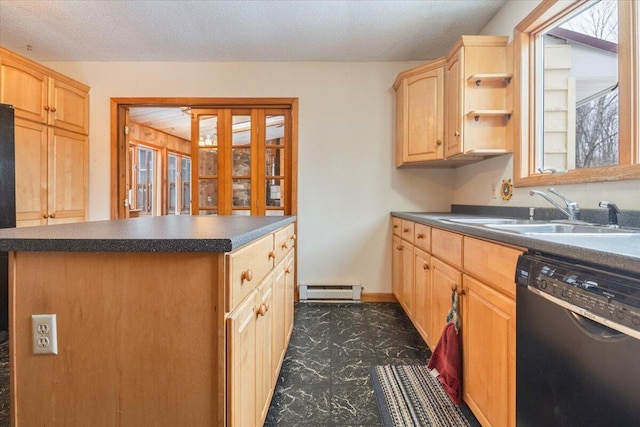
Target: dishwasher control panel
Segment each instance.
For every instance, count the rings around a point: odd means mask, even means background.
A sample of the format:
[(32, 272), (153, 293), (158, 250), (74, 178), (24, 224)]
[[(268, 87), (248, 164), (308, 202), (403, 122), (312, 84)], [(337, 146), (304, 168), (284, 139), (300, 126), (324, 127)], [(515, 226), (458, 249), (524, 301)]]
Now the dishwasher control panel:
[(640, 332), (640, 281), (635, 278), (608, 271), (584, 265), (537, 255), (521, 256), (518, 262), (516, 274), (517, 285), (526, 286), (538, 293), (543, 293), (566, 304), (578, 308), (577, 312), (587, 318), (597, 316), (610, 322)]

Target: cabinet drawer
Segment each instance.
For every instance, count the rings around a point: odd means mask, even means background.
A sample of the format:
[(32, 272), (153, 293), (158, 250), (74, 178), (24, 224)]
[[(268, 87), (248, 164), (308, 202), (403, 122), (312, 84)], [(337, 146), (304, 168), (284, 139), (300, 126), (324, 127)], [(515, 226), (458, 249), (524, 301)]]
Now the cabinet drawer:
[(469, 237), (464, 237), (464, 270), (499, 291), (508, 296), (515, 297), (515, 273), (518, 256), (524, 251), (493, 243)]
[(431, 249), (432, 255), (441, 259), (458, 268), (462, 268), (462, 248), (463, 236), (459, 234), (450, 232), (435, 228), (433, 228), (431, 232)]
[(291, 224), (275, 232), (275, 246), (274, 250), (276, 259), (276, 264), (285, 258), (286, 254), (294, 247), (296, 238), (295, 233), (295, 229), (294, 224)]
[(414, 244), (419, 248), (427, 252), (431, 253), (431, 227), (422, 224), (416, 223), (414, 227)]
[(392, 230), (394, 235), (401, 236), (401, 231), (402, 223), (401, 225), (402, 220), (401, 219), (396, 217), (392, 217)]
[(273, 255), (274, 235), (270, 234), (239, 249), (226, 255), (228, 272), (227, 283), (228, 288), (227, 311), (232, 311), (262, 280), (273, 267)]
[(414, 242), (414, 228), (415, 224), (414, 222), (402, 219), (401, 222), (401, 234), (402, 238), (412, 243)]

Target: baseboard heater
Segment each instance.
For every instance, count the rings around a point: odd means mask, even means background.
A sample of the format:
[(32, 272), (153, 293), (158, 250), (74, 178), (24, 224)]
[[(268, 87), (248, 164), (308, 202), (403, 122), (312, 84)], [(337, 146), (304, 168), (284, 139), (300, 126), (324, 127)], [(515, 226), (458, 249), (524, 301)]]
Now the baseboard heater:
[(358, 284), (336, 284), (319, 283), (315, 284), (299, 284), (299, 296), (300, 302), (360, 302), (361, 299), (362, 285)]

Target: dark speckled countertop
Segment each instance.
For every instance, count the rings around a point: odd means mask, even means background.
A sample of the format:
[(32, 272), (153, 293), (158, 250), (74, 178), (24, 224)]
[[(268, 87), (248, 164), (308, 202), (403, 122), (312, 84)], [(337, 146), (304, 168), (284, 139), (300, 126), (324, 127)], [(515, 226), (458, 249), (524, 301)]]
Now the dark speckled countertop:
[(278, 217), (258, 216), (197, 216), (183, 215), (179, 216), (145, 217), (126, 219), (20, 228), (0, 229), (0, 251), (53, 251), (76, 252), (227, 252), (238, 248), (266, 234), (276, 230), (295, 221), (295, 216)]
[[(479, 225), (475, 225), (447, 222), (446, 219), (453, 218), (473, 217), (473, 215), (449, 213), (392, 212), (390, 215), (427, 225), (472, 236), (520, 247), (531, 250), (572, 259), (579, 263), (593, 264), (598, 266), (626, 271), (635, 275), (640, 275), (640, 233), (620, 234), (584, 235), (561, 233), (553, 235), (547, 234), (520, 234), (493, 229)], [(480, 215), (484, 217), (490, 215)]]

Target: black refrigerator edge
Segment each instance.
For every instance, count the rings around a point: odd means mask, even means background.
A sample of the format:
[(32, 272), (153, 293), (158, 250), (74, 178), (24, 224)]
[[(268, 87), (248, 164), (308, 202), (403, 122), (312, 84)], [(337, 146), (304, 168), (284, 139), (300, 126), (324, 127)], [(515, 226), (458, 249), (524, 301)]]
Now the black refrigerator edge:
[[(15, 178), (15, 141), (14, 118), (14, 110), (12, 106), (4, 104), (0, 104), (0, 228), (11, 228), (16, 226)], [(0, 252), (0, 342), (6, 341), (8, 333), (8, 252)]]

